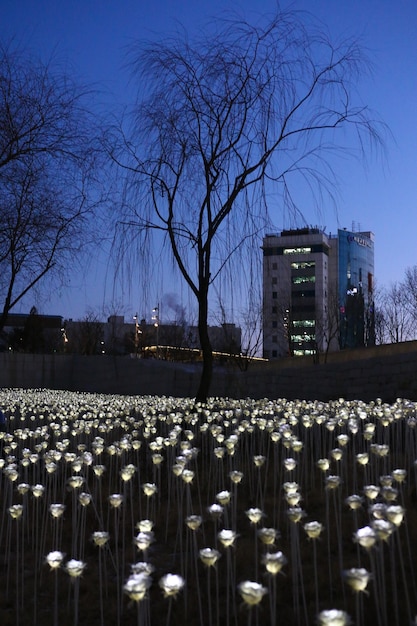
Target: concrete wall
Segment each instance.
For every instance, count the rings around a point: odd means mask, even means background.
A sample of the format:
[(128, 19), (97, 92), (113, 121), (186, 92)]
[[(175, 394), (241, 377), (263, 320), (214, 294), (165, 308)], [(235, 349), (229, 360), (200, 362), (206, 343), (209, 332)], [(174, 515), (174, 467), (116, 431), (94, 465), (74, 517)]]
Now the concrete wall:
[[(370, 400), (380, 397), (383, 401), (392, 402), (398, 397), (417, 400), (417, 342), (407, 342), (330, 354), (327, 363), (313, 364), (310, 357), (282, 360), (269, 363), (252, 364), (246, 373), (233, 366), (215, 368), (211, 395), (239, 398), (292, 398), (326, 400), (338, 398)], [(165, 395), (187, 397), (195, 395), (202, 365), (181, 364), (155, 360), (143, 360), (124, 357), (67, 355), (56, 354), (40, 355), (12, 353), (0, 353), (0, 386), (6, 388), (48, 388), (116, 394)]]

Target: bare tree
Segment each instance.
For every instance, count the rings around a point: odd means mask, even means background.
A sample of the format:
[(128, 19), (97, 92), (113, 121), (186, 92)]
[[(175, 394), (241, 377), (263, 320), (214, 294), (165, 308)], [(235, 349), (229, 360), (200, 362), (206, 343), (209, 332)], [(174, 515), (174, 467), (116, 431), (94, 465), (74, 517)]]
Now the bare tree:
[(396, 343), (409, 340), (413, 337), (414, 325), (414, 321), (413, 316), (408, 305), (408, 300), (409, 294), (404, 283), (393, 283), (389, 288), (385, 290), (384, 297), (384, 301), (382, 309), (383, 314), (385, 335), (387, 343)]
[(198, 329), (203, 358), (203, 370), (195, 400), (204, 402), (209, 392), (212, 373), (213, 359), (208, 330), (209, 298), (210, 287), (219, 277), (234, 255), (270, 222), (267, 204), (267, 190), (282, 191), (283, 202), (292, 203), (292, 177), (298, 175), (312, 187), (332, 186), (331, 153), (344, 139), (343, 129), (355, 131), (363, 149), (367, 140), (380, 140), (372, 117), (365, 107), (354, 105), (352, 87), (366, 65), (361, 49), (354, 40), (335, 47), (326, 35), (308, 31), (297, 12), (279, 12), (265, 25), (252, 26), (244, 21), (217, 21), (212, 35), (205, 34), (193, 41), (187, 36), (148, 44), (133, 50), (133, 70), (142, 90), (134, 116), (132, 131), (122, 134), (122, 141), (112, 147), (113, 158), (130, 173), (126, 199), (127, 212), (119, 218), (119, 242), (123, 253), (135, 227), (140, 250), (152, 232), (160, 232), (180, 272), (198, 302)]
[(0, 46), (0, 330), (4, 325), (8, 312), (30, 291), (48, 276), (66, 276), (68, 263), (73, 268), (79, 256), (88, 231), (86, 227), (97, 199), (97, 191), (92, 195), (98, 153), (93, 146), (93, 119), (82, 105), (86, 94), (58, 69), (34, 60), (29, 54)]
[(326, 307), (323, 313), (319, 315), (315, 322), (315, 331), (317, 351), (317, 359), (321, 351), (324, 356), (324, 362), (327, 362), (328, 355), (330, 351), (338, 350), (339, 346), (341, 325), (340, 320), (340, 300), (337, 290), (329, 290)]

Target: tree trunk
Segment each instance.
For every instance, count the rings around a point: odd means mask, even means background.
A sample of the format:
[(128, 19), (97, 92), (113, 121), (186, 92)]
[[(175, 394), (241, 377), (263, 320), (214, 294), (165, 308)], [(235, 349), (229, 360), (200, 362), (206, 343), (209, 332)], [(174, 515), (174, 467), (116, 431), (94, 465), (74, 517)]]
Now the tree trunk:
[(203, 357), (203, 367), (198, 389), (196, 396), (196, 402), (206, 403), (211, 385), (213, 369), (213, 353), (208, 331), (208, 302), (207, 291), (203, 295), (200, 290), (199, 305), (199, 310), (198, 325), (200, 344)]

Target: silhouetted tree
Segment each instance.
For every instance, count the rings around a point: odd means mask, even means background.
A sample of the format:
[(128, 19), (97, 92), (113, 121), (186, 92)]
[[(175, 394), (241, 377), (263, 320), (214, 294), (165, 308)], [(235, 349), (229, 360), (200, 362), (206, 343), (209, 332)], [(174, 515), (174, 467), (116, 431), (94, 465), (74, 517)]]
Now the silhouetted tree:
[(62, 279), (68, 272), (68, 265), (75, 266), (91, 226), (88, 222), (97, 199), (97, 189), (92, 193), (98, 153), (93, 145), (95, 123), (84, 107), (85, 92), (79, 88), (60, 70), (36, 60), (30, 54), (0, 45), (0, 331), (4, 325), (9, 311), (46, 276), (59, 275)]
[(204, 34), (194, 40), (186, 35), (134, 48), (132, 52), (133, 68), (140, 87), (139, 101), (134, 113), (132, 130), (119, 133), (111, 145), (112, 156), (129, 174), (125, 200), (126, 212), (118, 216), (118, 239), (120, 256), (134, 240), (142, 252), (151, 232), (160, 232), (182, 276), (198, 302), (198, 329), (203, 358), (203, 370), (195, 400), (205, 402), (209, 393), (212, 374), (213, 358), (208, 329), (209, 298), (210, 286), (217, 280), (236, 252), (271, 221), (266, 200), (268, 187), (282, 193), (282, 202), (294, 206), (291, 191), (293, 173), (318, 190), (331, 185), (332, 168), (329, 154), (344, 141), (342, 128), (356, 132), (363, 149), (367, 140), (380, 140), (373, 117), (364, 106), (355, 104), (353, 87), (366, 66), (360, 46), (353, 40), (336, 46), (314, 26), (309, 32), (299, 12), (279, 12), (265, 24), (254, 26), (243, 21), (218, 20), (211, 35)]

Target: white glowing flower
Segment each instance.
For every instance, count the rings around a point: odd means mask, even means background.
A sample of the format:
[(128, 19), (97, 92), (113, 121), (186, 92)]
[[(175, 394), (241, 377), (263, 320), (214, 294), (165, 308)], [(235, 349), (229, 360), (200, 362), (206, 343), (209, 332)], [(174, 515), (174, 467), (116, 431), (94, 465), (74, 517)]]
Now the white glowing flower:
[(218, 534), (218, 538), (224, 547), (229, 547), (233, 545), (236, 539), (237, 535), (233, 530), (227, 529), (222, 529)]
[(258, 508), (251, 508), (246, 511), (246, 514), (252, 524), (256, 524), (260, 521), (263, 516), (263, 512)]
[(309, 539), (315, 539), (319, 538), (320, 535), (324, 529), (324, 525), (317, 521), (312, 521), (304, 524), (304, 529)]
[(95, 531), (97, 532), (93, 532), (92, 537), (93, 542), (99, 547), (103, 547), (109, 540), (109, 533), (105, 531)]
[(63, 504), (55, 503), (50, 505), (49, 510), (53, 518), (58, 518), (62, 516), (65, 509), (65, 505)]
[(130, 576), (126, 582), (123, 588), (124, 592), (128, 595), (130, 599), (136, 602), (139, 602), (146, 598), (147, 591), (151, 584), (151, 579), (149, 575), (145, 572), (141, 572), (139, 573), (135, 573)]
[(185, 520), (186, 524), (190, 529), (194, 531), (198, 529), (201, 525), (202, 524), (202, 520), (201, 516), (195, 515), (189, 515)]
[(147, 497), (151, 497), (152, 496), (157, 492), (157, 488), (156, 484), (152, 483), (145, 483), (142, 485), (142, 489), (144, 493)]
[(65, 555), (62, 552), (58, 551), (51, 551), (46, 557), (46, 561), (52, 570), (54, 569), (58, 569), (60, 566), (63, 560)]
[(123, 495), (119, 494), (113, 494), (109, 495), (108, 500), (110, 504), (113, 508), (117, 508), (120, 507), (123, 501)]
[(86, 563), (80, 560), (72, 559), (65, 564), (65, 568), (67, 572), (70, 576), (71, 578), (75, 578), (80, 577), (84, 570), (86, 566)]
[(348, 626), (351, 622), (350, 616), (343, 610), (335, 609), (321, 611), (318, 616), (318, 626)]
[(142, 551), (146, 551), (154, 540), (154, 534), (151, 530), (146, 532), (139, 532), (137, 536), (134, 538), (134, 542), (137, 548)]
[(216, 499), (219, 503), (219, 504), (224, 506), (225, 505), (229, 503), (231, 498), (231, 494), (228, 490), (224, 490), (216, 494)]
[(199, 550), (199, 556), (204, 565), (210, 567), (214, 566), (218, 559), (220, 558), (221, 554), (218, 550), (210, 548), (204, 548)]
[(257, 534), (262, 543), (266, 545), (273, 545), (275, 541), (275, 540), (279, 534), (277, 530), (273, 528), (265, 528), (265, 527), (258, 530)]
[(375, 545), (377, 538), (375, 531), (372, 527), (366, 526), (357, 530), (354, 534), (354, 541), (358, 543), (366, 549), (370, 549)]
[(144, 519), (139, 521), (136, 525), (137, 529), (141, 532), (148, 532), (152, 531), (154, 525), (154, 521), (148, 519)]
[(279, 573), (287, 562), (287, 559), (281, 551), (274, 553), (266, 553), (263, 557), (262, 561), (266, 568), (266, 569), (270, 574), (275, 575)]
[(184, 579), (180, 575), (168, 573), (160, 579), (159, 584), (164, 593), (164, 597), (169, 597), (176, 596), (183, 588), (185, 584)]
[(23, 513), (23, 505), (19, 504), (14, 504), (9, 507), (8, 510), (9, 513), (12, 518), (18, 520), (20, 519)]
[(244, 581), (238, 585), (238, 590), (241, 596), (245, 603), (251, 606), (256, 605), (260, 603), (263, 597), (267, 593), (267, 589), (259, 583), (251, 581)]
[(353, 568), (344, 571), (344, 577), (346, 581), (352, 589), (356, 592), (363, 592), (365, 591), (371, 576), (367, 570), (363, 568)]

